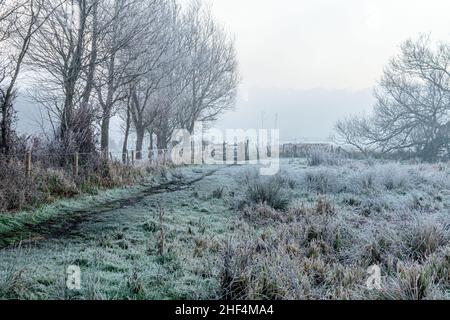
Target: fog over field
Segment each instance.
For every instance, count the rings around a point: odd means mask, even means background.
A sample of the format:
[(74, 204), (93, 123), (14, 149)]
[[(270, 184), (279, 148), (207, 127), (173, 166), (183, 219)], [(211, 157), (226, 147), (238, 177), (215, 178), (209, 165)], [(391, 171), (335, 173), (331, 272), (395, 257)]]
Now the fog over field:
[(228, 113), (218, 123), (218, 128), (261, 128), (264, 124), (264, 128), (280, 128), (281, 141), (313, 141), (317, 142), (328, 141), (333, 133), (334, 125), (338, 120), (356, 113), (366, 113), (370, 111), (374, 101), (371, 88), (353, 91), (344, 89), (340, 90), (314, 89), (307, 90), (258, 88), (254, 88), (241, 93), (237, 102), (236, 110)]
[[(338, 120), (351, 115), (361, 113), (367, 113), (371, 110), (374, 100), (372, 93), (373, 89), (351, 90), (336, 90), (318, 89), (302, 90), (286, 89), (255, 88), (239, 93), (235, 110), (227, 113), (214, 125), (220, 129), (245, 129), (254, 128), (259, 129), (264, 124), (264, 128), (280, 128), (280, 139), (285, 142), (298, 141), (312, 141), (316, 142), (329, 141), (334, 129), (334, 125)], [(41, 129), (39, 123), (41, 119), (41, 114), (38, 107), (27, 101), (17, 103), (18, 118), (22, 120), (18, 122), (18, 131), (26, 133), (32, 128), (39, 133)], [(121, 128), (117, 125), (114, 130), (115, 134), (110, 138), (118, 141), (121, 137)]]

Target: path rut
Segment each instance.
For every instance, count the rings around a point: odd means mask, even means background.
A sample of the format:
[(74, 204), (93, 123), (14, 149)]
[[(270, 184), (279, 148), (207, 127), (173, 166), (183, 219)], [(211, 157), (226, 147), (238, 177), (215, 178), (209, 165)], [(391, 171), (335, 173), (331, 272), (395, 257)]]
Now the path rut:
[[(148, 188), (134, 196), (115, 200), (100, 204), (89, 208), (85, 208), (77, 210), (67, 210), (55, 218), (51, 218), (37, 224), (28, 223), (19, 231), (12, 231), (2, 235), (2, 240), (0, 244), (0, 249), (10, 249), (15, 248), (18, 244), (23, 245), (29, 243), (36, 243), (43, 240), (61, 238), (69, 234), (76, 229), (79, 224), (88, 220), (92, 217), (135, 205), (147, 197), (158, 194), (175, 192), (184, 190), (212, 175), (225, 167), (219, 167), (211, 170), (197, 177), (184, 182), (182, 181), (172, 181)], [(18, 232), (20, 233), (20, 241), (13, 240), (18, 238)]]

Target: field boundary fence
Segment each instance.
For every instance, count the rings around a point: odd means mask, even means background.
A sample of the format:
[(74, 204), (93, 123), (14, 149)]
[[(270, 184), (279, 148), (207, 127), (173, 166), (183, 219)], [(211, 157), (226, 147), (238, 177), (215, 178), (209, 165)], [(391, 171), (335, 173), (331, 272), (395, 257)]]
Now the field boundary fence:
[[(89, 169), (95, 161), (108, 161), (112, 163), (119, 163), (129, 166), (139, 166), (143, 165), (158, 166), (164, 166), (175, 163), (172, 158), (173, 154), (173, 149), (158, 149), (156, 148), (143, 151), (127, 150), (123, 152), (96, 152), (88, 153), (76, 152), (64, 154), (52, 153), (54, 154), (45, 154), (38, 151), (29, 151), (24, 153), (12, 154), (8, 155), (0, 154), (1, 159), (11, 162), (15, 162), (23, 169), (26, 176), (30, 178), (34, 167), (38, 167), (48, 169), (58, 169), (74, 176), (78, 176)], [(209, 158), (214, 158), (218, 163), (223, 162), (223, 164), (232, 163), (237, 164), (239, 161), (238, 153), (244, 154), (242, 160), (248, 163), (250, 159), (248, 142), (240, 144), (236, 143), (225, 143), (212, 146), (202, 145), (201, 162), (205, 164), (205, 152), (207, 148), (210, 153)], [(191, 164), (195, 164), (197, 160), (195, 152), (195, 146), (192, 144), (189, 151), (191, 155)], [(181, 149), (180, 157), (185, 150)], [(258, 161), (259, 159), (259, 149), (258, 151)]]

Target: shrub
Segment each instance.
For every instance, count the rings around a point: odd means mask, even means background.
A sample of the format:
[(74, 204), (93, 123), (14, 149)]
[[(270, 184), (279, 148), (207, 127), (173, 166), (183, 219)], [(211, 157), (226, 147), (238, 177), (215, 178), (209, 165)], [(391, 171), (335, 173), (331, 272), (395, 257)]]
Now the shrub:
[(231, 240), (226, 242), (222, 255), (221, 268), (219, 273), (220, 285), (218, 294), (221, 299), (229, 300), (242, 299), (246, 299), (250, 293), (248, 291), (249, 287), (249, 280), (246, 275), (246, 269), (253, 257), (253, 253), (251, 248), (244, 246), (235, 246)]
[(285, 216), (281, 213), (273, 208), (262, 203), (258, 203), (251, 206), (248, 206), (243, 209), (243, 214), (247, 221), (253, 222), (257, 224), (268, 225), (272, 224), (276, 221), (285, 221)]
[(40, 184), (39, 188), (46, 193), (49, 199), (56, 197), (71, 197), (79, 193), (76, 184), (73, 179), (65, 174), (64, 172), (53, 169), (49, 169), (47, 170), (43, 170), (41, 174), (41, 178), (36, 181)]
[(219, 187), (214, 190), (213, 191), (211, 195), (212, 198), (219, 199), (223, 198), (224, 193), (224, 189), (223, 187)]
[(133, 269), (131, 274), (128, 277), (127, 282), (127, 286), (130, 291), (133, 295), (138, 296), (143, 295), (145, 292), (145, 288), (140, 273), (135, 269)]
[(287, 209), (290, 201), (286, 195), (287, 190), (283, 187), (283, 182), (280, 178), (276, 177), (269, 177), (253, 176), (253, 178), (247, 179), (246, 183), (245, 196), (246, 201), (251, 204), (265, 204), (277, 210), (283, 210)]
[(28, 279), (25, 269), (19, 269), (14, 266), (10, 266), (5, 269), (7, 270), (0, 271), (0, 299), (19, 299), (24, 296), (27, 291), (32, 285)]
[(342, 155), (323, 148), (315, 148), (308, 152), (306, 159), (307, 157), (307, 164), (310, 166), (318, 166), (322, 165), (337, 166), (341, 165), (343, 161), (343, 159)]
[(421, 265), (416, 262), (408, 262), (398, 264), (398, 271), (396, 275), (388, 279), (386, 288), (381, 291), (381, 296), (385, 298), (396, 300), (422, 300), (427, 298), (430, 293), (435, 281), (435, 276), (432, 274), (427, 272), (423, 265)]
[(20, 163), (13, 161), (0, 160), (0, 211), (4, 211), (20, 209), (28, 205), (34, 205), (41, 199), (46, 198), (40, 189), (39, 191), (39, 186), (34, 179), (27, 179), (25, 176), (24, 171)]
[(68, 171), (66, 164), (61, 165), (62, 162), (43, 161), (34, 161), (30, 178), (25, 176), (24, 167), (23, 162), (12, 159), (0, 159), (0, 211), (14, 211), (52, 201), (58, 198), (67, 197), (72, 197), (80, 193), (80, 191), (87, 191), (99, 188), (112, 188), (130, 184), (143, 177), (146, 173), (145, 168), (136, 168), (122, 165), (120, 162), (112, 162), (91, 158), (83, 160), (87, 162), (80, 166), (79, 177), (73, 177), (70, 166)]
[(413, 260), (423, 260), (430, 255), (438, 250), (442, 246), (446, 244), (446, 238), (442, 226), (433, 221), (427, 220), (423, 220), (418, 222), (415, 226), (411, 227), (409, 232), (406, 233), (406, 237), (407, 251)]
[[(275, 229), (271, 229), (260, 236), (246, 235), (227, 242), (223, 248), (219, 274), (220, 280), (219, 297), (229, 299), (323, 299), (327, 296), (331, 288), (336, 287), (338, 283), (346, 286), (343, 293), (336, 293), (334, 298), (339, 298), (343, 296), (350, 297), (352, 287), (363, 280), (359, 277), (364, 276), (364, 272), (349, 272), (343, 275), (333, 274), (333, 271), (339, 268), (329, 256), (332, 251), (324, 240), (317, 238), (305, 242), (304, 234), (300, 229), (301, 225), (294, 223), (287, 225), (281, 225)], [(340, 270), (348, 270), (341, 266)]]
[(379, 166), (376, 174), (379, 180), (379, 184), (383, 187), (388, 190), (395, 190), (407, 187), (415, 180), (417, 180), (417, 172), (411, 172), (405, 167), (395, 163), (396, 164), (391, 164)]
[(335, 209), (333, 204), (329, 201), (326, 199), (321, 197), (318, 201), (316, 207), (316, 212), (319, 214), (325, 215), (329, 214), (333, 214), (335, 213)]
[(305, 173), (304, 177), (306, 189), (311, 192), (317, 192), (323, 194), (334, 191), (336, 191), (336, 187), (337, 177), (335, 171), (327, 169), (319, 169), (315, 170), (311, 170)]

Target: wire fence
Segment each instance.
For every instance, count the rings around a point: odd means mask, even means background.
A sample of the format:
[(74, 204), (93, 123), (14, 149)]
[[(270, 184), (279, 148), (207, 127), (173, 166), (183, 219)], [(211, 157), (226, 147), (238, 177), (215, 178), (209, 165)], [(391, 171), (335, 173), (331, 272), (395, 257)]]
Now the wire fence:
[(28, 178), (34, 168), (55, 169), (62, 170), (67, 173), (77, 176), (90, 170), (94, 170), (99, 167), (98, 164), (105, 161), (120, 164), (127, 166), (154, 165), (168, 165), (171, 161), (169, 149), (158, 149), (150, 152), (136, 152), (132, 150), (124, 152), (110, 152), (104, 153), (100, 152), (84, 153), (58, 153), (48, 154), (38, 151), (32, 152), (8, 154), (9, 155), (0, 154), (0, 160), (11, 163), (15, 163), (23, 169)]
[[(200, 150), (195, 149), (199, 147), (191, 144), (190, 148), (164, 149), (148, 149), (144, 151), (127, 150), (123, 152), (99, 152), (83, 153), (79, 152), (69, 153), (46, 153), (40, 150), (8, 155), (0, 154), (0, 159), (16, 163), (22, 167), (27, 177), (29, 177), (34, 167), (62, 170), (75, 176), (79, 175), (99, 167), (100, 162), (106, 161), (132, 167), (145, 165), (156, 166), (163, 166), (179, 162), (174, 160), (184, 159), (186, 164), (192, 164), (205, 163), (205, 159), (213, 159), (218, 163), (236, 163), (250, 160), (250, 148), (249, 143), (225, 143), (214, 145), (202, 145)], [(260, 153), (257, 147), (257, 152), (258, 159)], [(189, 152), (187, 157), (185, 152)]]

